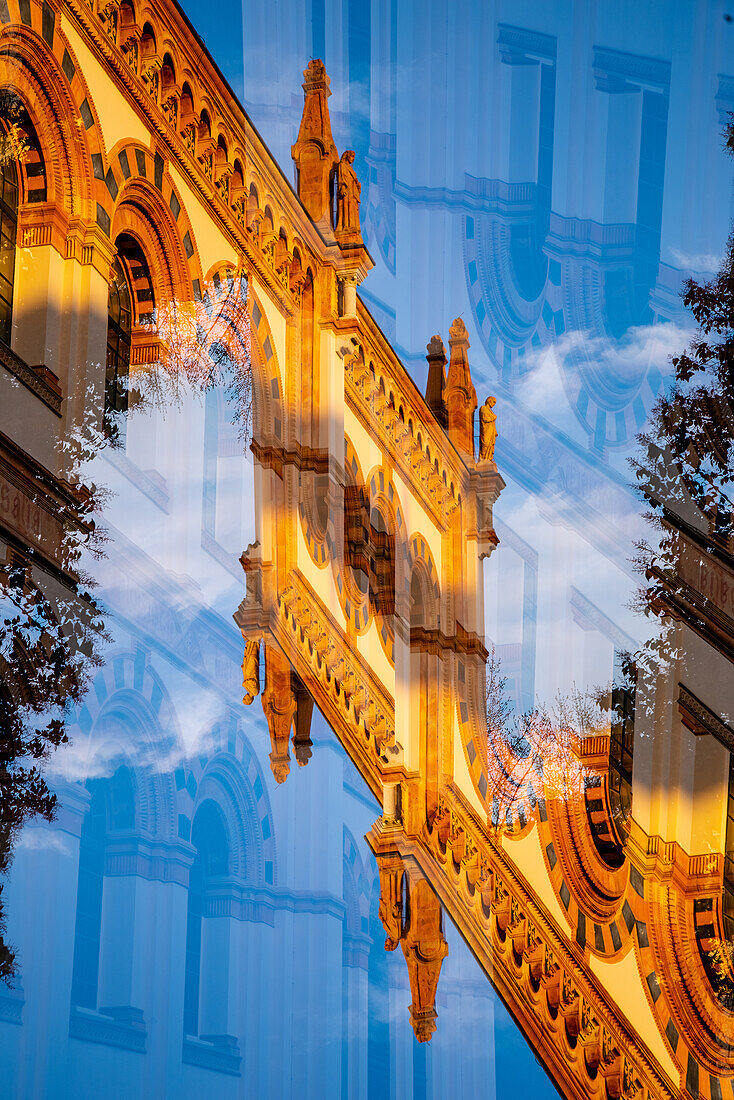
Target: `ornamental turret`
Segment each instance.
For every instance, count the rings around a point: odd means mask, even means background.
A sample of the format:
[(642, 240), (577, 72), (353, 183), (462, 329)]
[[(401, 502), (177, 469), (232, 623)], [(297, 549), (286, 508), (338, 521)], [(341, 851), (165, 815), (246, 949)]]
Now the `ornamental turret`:
[(448, 422), (445, 402), (446, 374), (445, 368), (447, 361), (446, 350), (440, 335), (436, 334), (431, 339), (427, 345), (428, 374), (426, 389), (426, 402), (441, 426), (446, 430)]
[(464, 322), (458, 317), (449, 329), (450, 361), (444, 396), (448, 422), (448, 432), (452, 441), (459, 451), (474, 460), (474, 414), (477, 407), (477, 397), (472, 381), (467, 355), (469, 344), (468, 335)]
[(297, 188), (300, 199), (314, 222), (331, 221), (331, 183), (339, 158), (332, 135), (327, 98), (331, 95), (329, 79), (322, 60), (311, 60), (304, 72), (304, 107), (297, 141), (292, 147), (291, 152), (297, 171)]

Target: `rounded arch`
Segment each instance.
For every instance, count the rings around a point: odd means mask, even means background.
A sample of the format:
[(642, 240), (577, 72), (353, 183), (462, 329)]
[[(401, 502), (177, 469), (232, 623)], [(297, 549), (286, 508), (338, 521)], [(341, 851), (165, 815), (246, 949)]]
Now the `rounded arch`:
[(139, 240), (127, 233), (121, 233), (114, 241), (117, 255), (124, 268), (126, 278), (132, 294), (132, 310), (135, 325), (148, 324), (153, 323), (156, 298), (147, 258)]
[(242, 161), (240, 157), (236, 156), (233, 161), (233, 169), (231, 183), (232, 193), (237, 192), (238, 194), (244, 190), (244, 171)]
[(430, 547), (422, 535), (416, 533), (410, 538), (406, 549), (407, 565), (405, 579), (408, 615), (411, 627), (416, 626), (434, 630), (438, 629), (440, 621), (440, 589), (438, 573)]
[(639, 885), (640, 878), (629, 860), (615, 870), (608, 867), (596, 851), (587, 817), (583, 792), (578, 792), (561, 801), (556, 797), (546, 797), (542, 775), (533, 777), (534, 801), (532, 812), (537, 821), (547, 874), (561, 903), (569, 926), (579, 943), (600, 957), (623, 956), (631, 947), (636, 921), (645, 919), (640, 897), (632, 885), (633, 881)]
[[(26, 26), (15, 24), (0, 27), (0, 62), (8, 78), (0, 86), (0, 94), (17, 96), (27, 113), (45, 169), (45, 201), (56, 204), (69, 215), (92, 220), (95, 199), (103, 198), (99, 187), (105, 188), (103, 182), (94, 178), (93, 155), (103, 157), (95, 111), (71, 50), (64, 43), (60, 34), (55, 35), (55, 51), (51, 50), (39, 35)], [(65, 71), (55, 53), (59, 51), (69, 57)]]
[(366, 494), (362, 471), (356, 451), (349, 437), (344, 438), (344, 460), (345, 480), (343, 508), (327, 518), (326, 546), (343, 612), (351, 627), (360, 633), (368, 628), (371, 618), (366, 577), (362, 581), (364, 550), (362, 536), (366, 503)]
[(202, 108), (199, 119), (198, 136), (200, 140), (206, 140), (211, 138), (212, 130), (211, 120), (209, 112), (206, 108)]
[[(12, 173), (16, 186), (17, 204), (18, 209), (24, 205), (47, 201), (48, 190), (47, 171), (44, 155), (34, 125), (22, 100), (16, 93), (4, 88), (0, 93), (0, 134), (5, 134), (8, 147), (3, 168), (4, 174)], [(13, 154), (11, 142), (17, 147), (17, 155)]]
[(250, 285), (248, 289), (248, 297), (251, 322), (253, 398), (253, 439), (257, 443), (271, 442), (276, 445), (282, 445), (285, 432), (282, 379), (273, 335), (261, 304)]
[(143, 25), (140, 41), (140, 50), (142, 58), (147, 58), (154, 57), (157, 52), (157, 41), (154, 27), (150, 21), (145, 21)]
[(136, 797), (136, 827), (147, 835), (172, 839), (177, 835), (173, 779), (165, 770), (165, 762), (180, 739), (175, 711), (162, 680), (141, 654), (119, 653), (112, 656), (95, 677), (93, 688), (69, 718), (69, 726), (78, 728), (71, 736), (74, 768), (80, 779), (108, 773), (116, 762), (128, 762), (133, 777)]
[(164, 54), (162, 59), (161, 72), (162, 87), (176, 83), (176, 64), (170, 51), (167, 50)]
[(160, 191), (141, 175), (133, 177), (132, 173), (118, 193), (111, 224), (110, 238), (114, 241), (122, 234), (128, 235), (138, 242), (146, 258), (157, 294), (158, 304), (186, 301), (190, 301), (193, 296), (185, 246), (172, 211), (166, 204)]
[(250, 744), (235, 716), (229, 715), (214, 727), (211, 736), (212, 750), (183, 762), (176, 773), (176, 798), (179, 836), (189, 841), (196, 811), (204, 800), (211, 798), (219, 804), (227, 823), (231, 854), (231, 874), (240, 882), (273, 885), (277, 877), (277, 867), (274, 822), (264, 775)]
[(348, 933), (353, 936), (367, 934), (369, 923), (371, 881), (366, 874), (364, 865), (353, 836), (348, 828), (344, 825), (343, 836), (343, 876), (342, 895), (345, 905), (345, 922)]
[[(689, 1072), (692, 1061), (713, 1080), (719, 1076), (721, 1085), (734, 1074), (734, 1053), (730, 1040), (734, 1015), (732, 999), (734, 984), (721, 913), (721, 888), (719, 884), (712, 890), (711, 876), (704, 870), (712, 857), (708, 855), (691, 857), (690, 880), (700, 883), (695, 897), (688, 894), (675, 880), (658, 882), (654, 875), (637, 875), (637, 886), (644, 896), (644, 904), (638, 892), (627, 892), (639, 918), (635, 940), (639, 970), (646, 978), (647, 1000), (675, 1060), (683, 1072)], [(669, 917), (664, 922), (658, 918), (661, 912)]]
[(135, 6), (133, 0), (122, 0), (119, 9), (119, 27), (121, 29), (135, 25), (136, 21), (136, 15)]
[(396, 613), (404, 615), (407, 609), (401, 595), (405, 589), (405, 556), (406, 534), (403, 509), (389, 469), (377, 466), (369, 475), (368, 486), (370, 531), (373, 544), (373, 568), (370, 580), (370, 597), (378, 616), (377, 629), (381, 644), (389, 661), (394, 664), (394, 648), (395, 636), (394, 617)]
[(181, 114), (187, 116), (194, 112), (194, 93), (192, 85), (189, 80), (184, 80), (181, 89)]
[(196, 849), (206, 873), (210, 875), (229, 875), (231, 868), (231, 846), (229, 830), (222, 806), (213, 797), (207, 796), (199, 805), (195, 811), (191, 832), (191, 843)]

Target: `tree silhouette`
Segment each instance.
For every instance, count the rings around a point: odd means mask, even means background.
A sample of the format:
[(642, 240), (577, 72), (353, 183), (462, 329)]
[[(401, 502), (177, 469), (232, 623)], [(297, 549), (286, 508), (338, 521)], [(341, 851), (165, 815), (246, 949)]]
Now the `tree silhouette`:
[(496, 830), (512, 825), (516, 816), (529, 816), (538, 798), (557, 799), (572, 807), (584, 805), (585, 772), (580, 751), (583, 740), (607, 728), (610, 691), (608, 687), (582, 691), (574, 685), (569, 692), (557, 692), (552, 704), (538, 700), (533, 707), (521, 713), (516, 712), (508, 696), (499, 658), (492, 646), (487, 666), (486, 711), (487, 722), (489, 790), (492, 798), (490, 820)]
[[(15, 839), (24, 824), (37, 815), (52, 820), (56, 802), (40, 768), (53, 749), (66, 742), (65, 715), (69, 704), (79, 702), (87, 686), (89, 670), (98, 661), (96, 646), (103, 629), (97, 608), (80, 586), (60, 589), (53, 598), (44, 595), (32, 581), (28, 561), (13, 555), (9, 563), (0, 570), (0, 903)], [(4, 913), (0, 904), (0, 978), (11, 978), (15, 968), (15, 953), (6, 942)]]
[[(731, 570), (734, 565), (734, 234), (732, 230), (719, 272), (707, 281), (687, 280), (682, 297), (698, 328), (685, 351), (672, 359), (674, 375), (671, 389), (656, 402), (647, 432), (638, 437), (639, 451), (632, 461), (638, 486), (650, 509), (647, 516), (657, 544), (638, 543), (635, 562), (642, 578), (637, 605), (651, 617), (661, 618), (661, 628), (637, 658), (641, 674), (654, 678), (657, 669), (676, 658), (673, 623), (667, 612), (683, 587), (680, 575), (681, 554), (692, 550), (702, 564), (715, 559)], [(724, 1008), (734, 1009), (734, 942), (725, 939), (715, 942), (705, 961), (714, 992)], [(717, 617), (716, 606), (723, 589), (699, 593), (699, 610), (684, 604), (686, 618), (694, 629), (705, 629), (707, 616)], [(734, 153), (734, 115), (725, 132), (727, 152)]]
[[(710, 281), (686, 280), (682, 296), (698, 327), (687, 349), (672, 359), (675, 374), (669, 391), (661, 396), (652, 411), (647, 431), (638, 437), (639, 453), (631, 460), (639, 489), (650, 508), (648, 519), (657, 536), (658, 547), (654, 548), (645, 542), (638, 544), (636, 561), (647, 582), (643, 587), (643, 605), (657, 614), (661, 609), (664, 590), (660, 575), (674, 568), (678, 547), (677, 530), (693, 531), (708, 549), (732, 561), (734, 545), (734, 232), (731, 233), (720, 270)], [(726, 146), (730, 154), (734, 152), (734, 121), (726, 130)]]

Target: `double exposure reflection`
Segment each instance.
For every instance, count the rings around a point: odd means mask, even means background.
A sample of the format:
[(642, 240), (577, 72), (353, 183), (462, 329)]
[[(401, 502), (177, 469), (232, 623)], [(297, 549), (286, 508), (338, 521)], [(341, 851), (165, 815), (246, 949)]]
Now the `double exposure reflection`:
[[(0, 1067), (8, 1096), (312, 1096), (370, 1100), (530, 1093), (638, 1100), (730, 1096), (734, 1079), (734, 767), (732, 498), (732, 245), (726, 246), (732, 166), (722, 151), (734, 62), (720, 14), (695, 5), (666, 22), (656, 10), (571, 17), (558, 5), (447, 14), (445, 4), (342, 4), (340, 19), (321, 5), (249, 3), (243, 21), (247, 115), (178, 6), (0, 0)], [(192, 11), (213, 50), (231, 58), (229, 15)]]

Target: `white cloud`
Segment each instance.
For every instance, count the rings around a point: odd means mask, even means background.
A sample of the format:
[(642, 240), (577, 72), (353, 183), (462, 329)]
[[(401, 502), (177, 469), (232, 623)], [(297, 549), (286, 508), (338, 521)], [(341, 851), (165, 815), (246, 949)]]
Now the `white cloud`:
[(72, 855), (71, 851), (64, 837), (57, 831), (45, 827), (31, 826), (24, 829), (16, 846), (16, 850), (23, 849), (30, 851), (56, 851), (64, 855)]
[(186, 760), (201, 755), (207, 755), (217, 747), (213, 732), (214, 728), (222, 716), (222, 704), (212, 692), (196, 687), (186, 698), (174, 698), (173, 702), (178, 716), (180, 739), (167, 745), (163, 754), (156, 753), (153, 765), (158, 772), (164, 774), (172, 771)]
[(187, 760), (199, 755), (207, 755), (217, 747), (213, 731), (222, 716), (222, 705), (214, 693), (189, 683), (185, 691), (172, 695), (172, 704), (177, 717), (179, 737), (172, 736), (172, 731), (159, 732), (157, 740), (149, 727), (145, 741), (140, 739), (137, 725), (116, 717), (87, 734), (73, 726), (68, 730), (69, 742), (59, 747), (50, 759), (46, 773), (50, 781), (83, 782), (89, 779), (110, 778), (121, 765), (131, 765), (160, 774), (169, 774)]
[(712, 274), (719, 270), (723, 261), (723, 255), (712, 253), (688, 253), (671, 247), (667, 251), (680, 269), (697, 273)]
[(569, 399), (564, 385), (563, 372), (565, 367), (573, 370), (575, 360), (580, 359), (593, 366), (599, 376), (622, 387), (632, 387), (652, 365), (664, 375), (671, 372), (670, 357), (680, 352), (686, 345), (690, 337), (690, 329), (670, 322), (630, 328), (621, 339), (589, 334), (580, 330), (572, 330), (564, 334), (550, 346), (539, 350), (526, 357), (526, 365), (530, 368), (518, 388), (517, 394), (526, 407), (552, 420), (569, 411)]
[[(126, 758), (125, 750), (121, 744), (112, 740), (99, 740), (72, 727), (69, 731), (69, 742), (59, 747), (50, 759), (47, 774), (50, 781), (63, 780), (70, 782), (83, 781), (90, 779), (109, 778)], [(136, 759), (140, 756), (136, 751)]]

